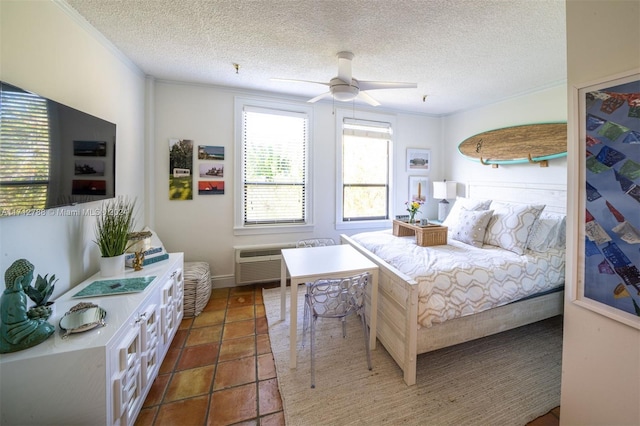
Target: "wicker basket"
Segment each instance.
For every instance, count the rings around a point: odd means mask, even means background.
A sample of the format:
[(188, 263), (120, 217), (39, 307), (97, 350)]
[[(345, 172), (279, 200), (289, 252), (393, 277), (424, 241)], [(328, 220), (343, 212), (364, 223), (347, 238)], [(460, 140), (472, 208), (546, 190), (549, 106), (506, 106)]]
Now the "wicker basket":
[(447, 234), (448, 228), (443, 226), (435, 226), (433, 227), (425, 227), (420, 230), (416, 232), (416, 245), (424, 247), (428, 246), (443, 245), (447, 245)]
[(194, 317), (199, 315), (207, 304), (209, 300), (211, 293), (210, 268), (208, 263), (204, 262), (184, 262), (184, 317)]

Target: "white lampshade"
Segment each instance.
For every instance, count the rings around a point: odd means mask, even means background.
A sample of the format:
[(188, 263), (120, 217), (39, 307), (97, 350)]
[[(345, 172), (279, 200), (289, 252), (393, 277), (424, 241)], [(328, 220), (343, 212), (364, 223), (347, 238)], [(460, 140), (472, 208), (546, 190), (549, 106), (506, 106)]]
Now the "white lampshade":
[(456, 197), (457, 193), (457, 183), (449, 181), (444, 181), (442, 182), (434, 182), (433, 185), (434, 192), (433, 193), (433, 197), (440, 200), (438, 207), (438, 221), (444, 221), (449, 212), (450, 205), (447, 199), (451, 199)]
[(457, 192), (457, 182), (449, 181), (444, 181), (442, 182), (433, 182), (433, 198), (438, 199), (444, 200), (456, 198)]

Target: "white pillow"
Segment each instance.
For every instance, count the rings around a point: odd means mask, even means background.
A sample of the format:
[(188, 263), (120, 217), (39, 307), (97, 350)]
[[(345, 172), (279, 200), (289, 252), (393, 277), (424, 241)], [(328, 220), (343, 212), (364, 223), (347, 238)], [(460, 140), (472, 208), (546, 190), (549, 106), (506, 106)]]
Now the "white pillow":
[(551, 248), (564, 249), (566, 245), (566, 215), (558, 213), (546, 212), (542, 211), (530, 234), (527, 246), (528, 249), (539, 252), (544, 252)]
[(524, 254), (531, 231), (535, 222), (545, 206), (539, 205), (510, 204), (506, 203), (492, 202), (491, 207), (494, 212), (492, 217), (488, 224), (483, 243), (503, 248), (520, 255)]
[(490, 210), (476, 210), (470, 211), (465, 209), (461, 209), (457, 220), (448, 230), (450, 238), (477, 247), (482, 247), (486, 229), (494, 211)]
[(450, 227), (455, 224), (458, 219), (460, 212), (463, 208), (468, 211), (481, 210), (488, 210), (492, 200), (481, 200), (462, 197), (457, 197), (457, 198), (450, 210), (449, 213), (441, 225), (445, 226)]

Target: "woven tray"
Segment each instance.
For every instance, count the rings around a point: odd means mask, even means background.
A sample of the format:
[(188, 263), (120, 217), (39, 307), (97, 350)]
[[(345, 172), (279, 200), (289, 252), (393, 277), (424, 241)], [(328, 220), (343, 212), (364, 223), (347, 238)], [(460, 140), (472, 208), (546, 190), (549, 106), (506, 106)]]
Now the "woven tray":
[(401, 237), (416, 235), (416, 244), (423, 247), (427, 246), (442, 245), (447, 245), (447, 235), (448, 227), (436, 225), (423, 226), (415, 224), (411, 224), (402, 221), (394, 220), (393, 223), (393, 235)]

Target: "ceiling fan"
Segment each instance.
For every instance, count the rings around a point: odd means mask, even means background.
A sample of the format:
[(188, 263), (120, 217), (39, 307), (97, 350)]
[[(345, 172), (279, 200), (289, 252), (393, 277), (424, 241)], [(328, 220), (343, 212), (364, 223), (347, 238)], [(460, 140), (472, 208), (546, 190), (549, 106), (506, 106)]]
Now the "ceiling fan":
[(352, 69), (351, 62), (354, 56), (352, 52), (342, 51), (337, 54), (338, 60), (338, 75), (330, 80), (329, 83), (304, 80), (282, 79), (271, 79), (278, 81), (303, 82), (321, 84), (329, 87), (329, 91), (324, 93), (309, 100), (308, 102), (313, 103), (330, 96), (339, 101), (351, 101), (357, 98), (373, 106), (378, 106), (380, 103), (364, 91), (382, 89), (417, 88), (417, 83), (411, 83), (372, 81), (360, 81), (352, 77)]

